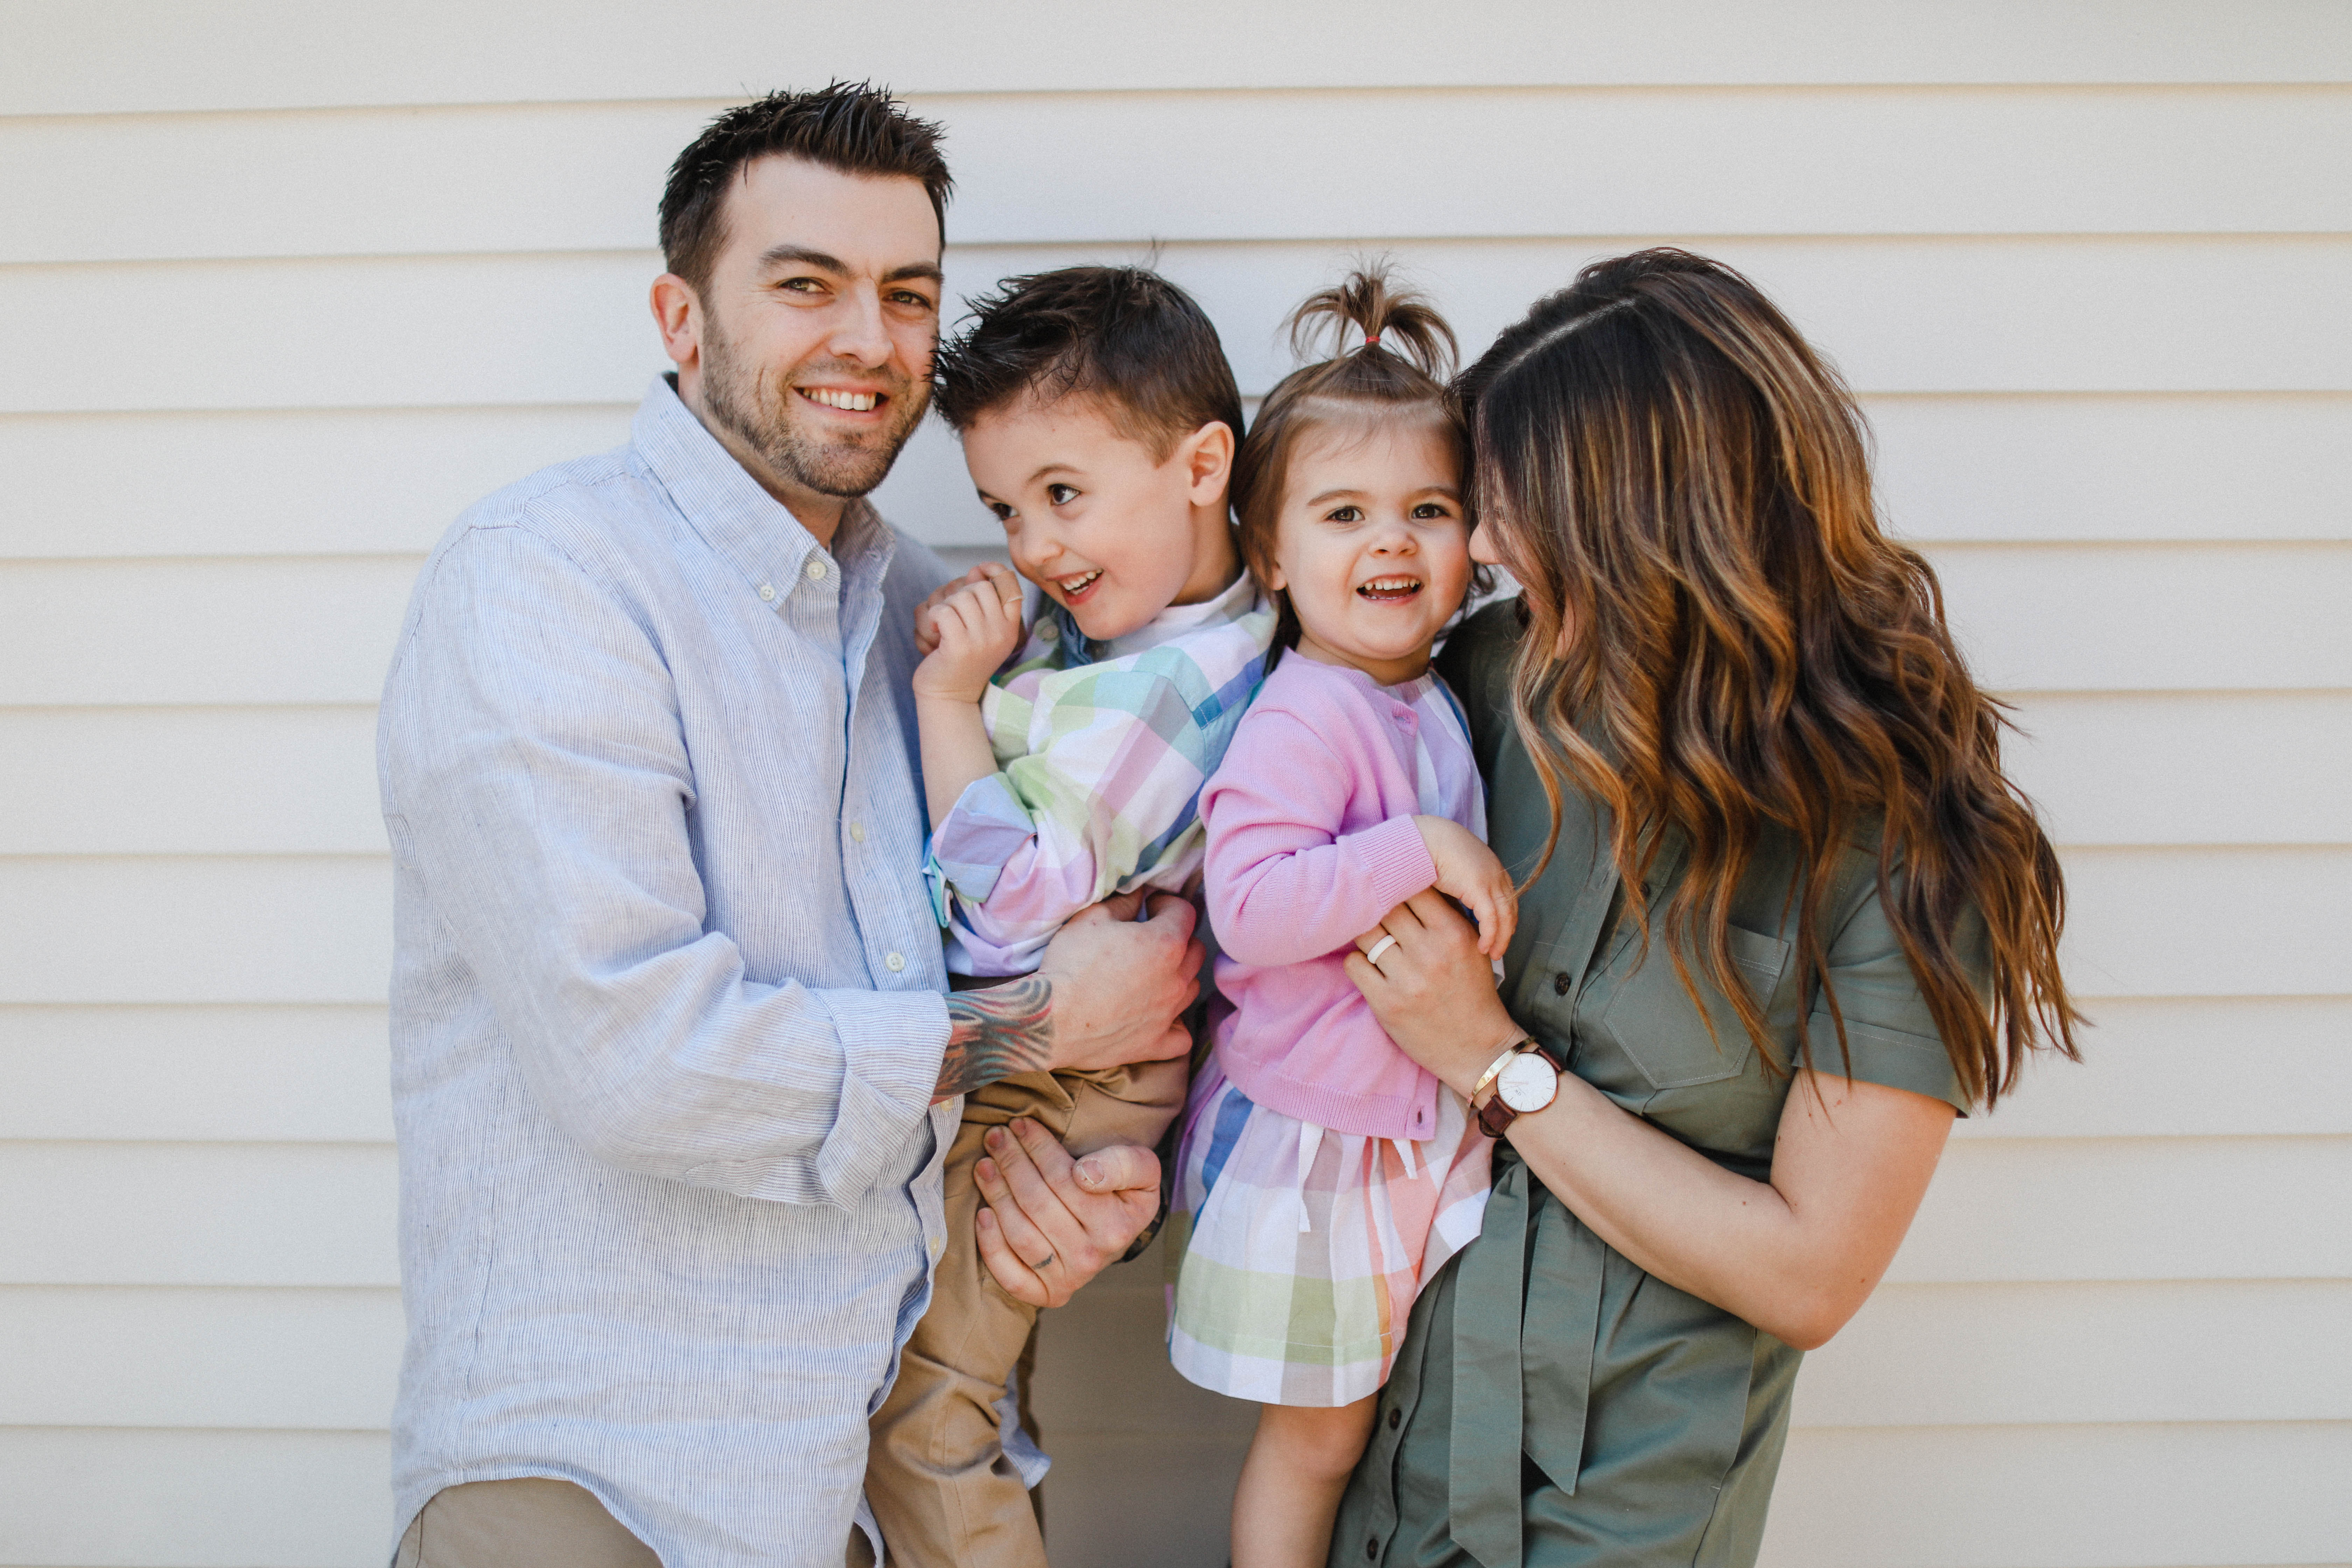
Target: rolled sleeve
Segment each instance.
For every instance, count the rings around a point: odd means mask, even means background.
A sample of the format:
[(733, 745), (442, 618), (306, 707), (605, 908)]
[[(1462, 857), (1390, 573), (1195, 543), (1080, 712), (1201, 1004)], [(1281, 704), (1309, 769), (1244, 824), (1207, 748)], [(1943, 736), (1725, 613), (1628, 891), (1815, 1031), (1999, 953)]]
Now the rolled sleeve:
[(418, 879), (509, 1040), (529, 1088), (550, 1118), (592, 1156), (636, 1173), (793, 1203), (841, 1203), (866, 1189), (923, 1123), (949, 1029), (943, 999), (934, 992), (824, 989), (751, 979), (736, 942), (712, 929), (687, 818), (696, 793), (668, 670), (655, 642), (615, 595), (552, 545), (520, 526), (484, 526), (456, 541), (433, 566), (385, 697), (385, 794), (395, 851)]

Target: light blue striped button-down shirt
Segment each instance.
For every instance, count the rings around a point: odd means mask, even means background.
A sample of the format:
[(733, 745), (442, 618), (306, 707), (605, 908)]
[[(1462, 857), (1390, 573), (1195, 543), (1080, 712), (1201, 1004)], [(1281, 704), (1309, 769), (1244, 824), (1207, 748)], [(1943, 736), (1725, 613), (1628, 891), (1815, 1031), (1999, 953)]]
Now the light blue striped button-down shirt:
[(379, 773), (395, 858), (396, 946), (391, 1006), (408, 1340), (394, 1428), (397, 1525), (444, 1486), (542, 1475), (584, 1484), (674, 1568), (755, 1563), (837, 1568), (857, 1504), (870, 1412), (929, 1294), (929, 1264), (942, 1241), (938, 1155), (952, 1139), (956, 1105), (929, 1106), (948, 1032), (940, 943), (922, 877), (924, 837), (908, 689), (913, 607), (946, 574), (935, 557), (852, 502), (829, 552), (729, 456), (663, 381), (650, 389), (625, 448), (548, 469), (475, 506), (441, 542), (423, 571), (400, 637), (381, 713)]

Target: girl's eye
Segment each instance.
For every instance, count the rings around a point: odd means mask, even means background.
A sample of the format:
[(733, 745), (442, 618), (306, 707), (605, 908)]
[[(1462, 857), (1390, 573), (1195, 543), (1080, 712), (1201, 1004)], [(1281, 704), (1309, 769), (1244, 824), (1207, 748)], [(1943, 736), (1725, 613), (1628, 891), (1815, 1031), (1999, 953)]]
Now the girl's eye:
[(1326, 514), (1327, 521), (1337, 522), (1349, 523), (1363, 521), (1363, 514), (1360, 508), (1351, 505), (1338, 507)]
[(1064, 484), (1050, 484), (1045, 492), (1050, 504), (1057, 507), (1065, 505), (1077, 498), (1079, 492), (1073, 487)]
[(1444, 503), (1436, 501), (1424, 501), (1414, 508), (1412, 514), (1415, 520), (1447, 520), (1453, 518), (1454, 514), (1450, 507)]

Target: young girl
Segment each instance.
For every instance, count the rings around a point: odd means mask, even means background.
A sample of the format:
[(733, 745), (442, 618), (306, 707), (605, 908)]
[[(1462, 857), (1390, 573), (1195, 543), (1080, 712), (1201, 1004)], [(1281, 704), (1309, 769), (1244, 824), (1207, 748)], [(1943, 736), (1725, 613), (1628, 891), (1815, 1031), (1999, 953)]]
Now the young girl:
[(1307, 300), (1289, 323), (1295, 347), (1331, 333), (1362, 345), (1292, 374), (1269, 395), (1236, 458), (1234, 489), (1243, 557), (1283, 606), (1276, 662), (1201, 798), (1218, 987), (1233, 1006), (1191, 1096), (1176, 1174), (1171, 1359), (1195, 1384), (1264, 1405), (1233, 1508), (1234, 1568), (1322, 1565), (1340, 1492), (1369, 1436), (1375, 1401), (1421, 1284), (1479, 1231), (1491, 1149), (1457, 1095), (1396, 1049), (1345, 972), (1345, 956), (1402, 900), (1433, 886), (1471, 909), (1490, 957), (1507, 946), (1516, 910), (1512, 882), (1484, 841), (1483, 792), (1458, 705), (1428, 664), (1433, 641), (1462, 605), (1473, 576), (1463, 490), (1467, 443), (1437, 378), (1450, 368), (1453, 333), (1425, 303), (1373, 271)]

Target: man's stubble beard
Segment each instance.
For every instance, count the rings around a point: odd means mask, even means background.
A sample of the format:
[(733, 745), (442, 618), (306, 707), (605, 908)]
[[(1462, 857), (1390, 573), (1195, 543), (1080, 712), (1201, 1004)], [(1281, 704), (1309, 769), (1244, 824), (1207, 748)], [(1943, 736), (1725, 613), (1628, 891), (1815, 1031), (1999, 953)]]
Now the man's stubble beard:
[(887, 388), (887, 406), (897, 411), (896, 422), (879, 431), (875, 444), (814, 441), (794, 423), (789, 401), (799, 398), (789, 378), (805, 370), (822, 374), (832, 369), (861, 381), (874, 374), (845, 363), (799, 366), (769, 383), (738, 359), (715, 317), (706, 312), (701, 338), (702, 401), (709, 415), (751, 447), (778, 478), (818, 494), (845, 499), (864, 497), (883, 481), (928, 405), (929, 385), (903, 380)]

